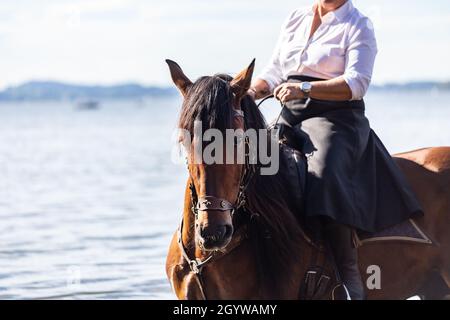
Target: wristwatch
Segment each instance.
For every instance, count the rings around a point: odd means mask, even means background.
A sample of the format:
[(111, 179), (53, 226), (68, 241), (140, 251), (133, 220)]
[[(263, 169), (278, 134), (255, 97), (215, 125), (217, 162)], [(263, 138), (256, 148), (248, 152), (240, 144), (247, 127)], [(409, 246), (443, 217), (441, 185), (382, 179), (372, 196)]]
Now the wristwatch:
[(303, 93), (306, 99), (308, 99), (309, 98), (312, 87), (312, 84), (309, 82), (301, 82), (300, 85), (300, 89)]

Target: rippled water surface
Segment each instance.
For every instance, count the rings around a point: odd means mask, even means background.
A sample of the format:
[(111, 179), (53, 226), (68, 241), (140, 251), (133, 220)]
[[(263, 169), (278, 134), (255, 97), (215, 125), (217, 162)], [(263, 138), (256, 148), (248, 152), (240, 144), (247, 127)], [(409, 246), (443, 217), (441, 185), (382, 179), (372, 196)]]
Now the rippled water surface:
[[(164, 272), (164, 262), (169, 240), (179, 221), (186, 173), (183, 165), (171, 163), (172, 137), (179, 109), (179, 99), (170, 98), (135, 102), (103, 102), (100, 109), (92, 111), (78, 111), (71, 103), (32, 103), (0, 104), (0, 298), (7, 299), (25, 298), (114, 299), (157, 299), (174, 298)], [(450, 145), (450, 123), (449, 93), (380, 93), (376, 92), (367, 97), (368, 115), (374, 128), (391, 151), (395, 152), (433, 145)], [(277, 105), (269, 102), (263, 109), (270, 119), (276, 115)]]

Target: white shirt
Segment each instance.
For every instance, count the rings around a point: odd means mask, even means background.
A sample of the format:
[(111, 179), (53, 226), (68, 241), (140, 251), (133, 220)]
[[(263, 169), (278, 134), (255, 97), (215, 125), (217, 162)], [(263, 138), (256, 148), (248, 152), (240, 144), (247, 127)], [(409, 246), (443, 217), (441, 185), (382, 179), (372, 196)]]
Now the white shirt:
[(291, 14), (283, 25), (279, 39), (270, 62), (258, 77), (268, 83), (271, 91), (286, 80), (289, 75), (299, 74), (324, 79), (330, 79), (342, 76), (352, 91), (352, 100), (359, 100), (363, 98), (370, 84), (377, 50), (377, 46), (373, 26), (370, 20), (362, 14), (353, 6), (352, 2), (348, 0), (344, 5), (322, 17), (322, 23), (312, 37), (308, 40), (310, 33), (316, 6), (296, 10)]

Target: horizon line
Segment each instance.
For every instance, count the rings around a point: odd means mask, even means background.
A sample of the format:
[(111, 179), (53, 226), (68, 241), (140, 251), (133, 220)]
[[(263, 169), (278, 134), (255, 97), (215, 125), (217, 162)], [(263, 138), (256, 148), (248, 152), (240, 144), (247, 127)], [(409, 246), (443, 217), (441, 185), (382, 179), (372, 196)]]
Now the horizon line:
[[(156, 84), (158, 83), (150, 84), (134, 80), (126, 80), (108, 83), (106, 82), (82, 82), (66, 80), (62, 80), (45, 78), (36, 78), (23, 81), (16, 84), (7, 84), (3, 86), (0, 86), (0, 92), (4, 91), (8, 89), (15, 88), (31, 83), (50, 83), (67, 85), (71, 86), (92, 87), (112, 87), (128, 85), (137, 85), (146, 88), (155, 88), (166, 89), (175, 86), (171, 83), (163, 84)], [(446, 84), (450, 83), (450, 77), (446, 80), (433, 80), (429, 79), (419, 80), (415, 79), (405, 80), (377, 81), (371, 83), (371, 86), (401, 85), (421, 83)]]

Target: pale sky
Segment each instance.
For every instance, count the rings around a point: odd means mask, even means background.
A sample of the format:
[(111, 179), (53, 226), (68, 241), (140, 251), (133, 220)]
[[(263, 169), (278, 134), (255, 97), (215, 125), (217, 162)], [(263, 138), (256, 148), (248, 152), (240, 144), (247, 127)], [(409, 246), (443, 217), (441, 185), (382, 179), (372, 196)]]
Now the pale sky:
[[(108, 84), (132, 81), (146, 84), (167, 85), (171, 82), (163, 59), (170, 58), (177, 61), (193, 79), (199, 76), (219, 72), (236, 73), (250, 62), (252, 58), (257, 58), (257, 71), (261, 69), (268, 60), (275, 44), (282, 22), (293, 9), (311, 4), (313, 0), (230, 0), (222, 1), (200, 0), (16, 0), (0, 2), (0, 88), (34, 79), (55, 80), (91, 84), (95, 83)], [(373, 78), (374, 83), (397, 82), (412, 80), (450, 80), (450, 1), (446, 0), (352, 0), (356, 7), (373, 20), (378, 41), (379, 51)]]

